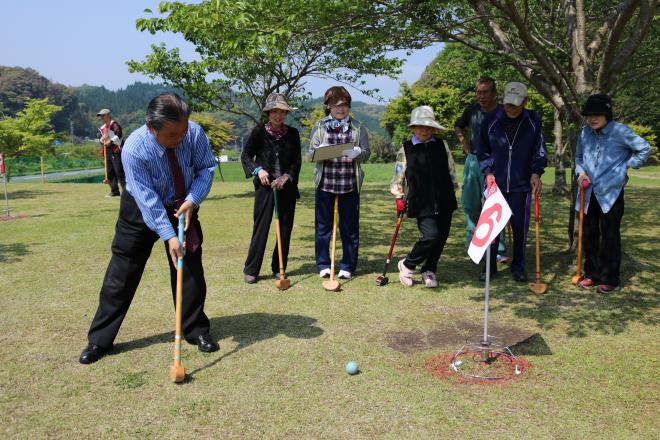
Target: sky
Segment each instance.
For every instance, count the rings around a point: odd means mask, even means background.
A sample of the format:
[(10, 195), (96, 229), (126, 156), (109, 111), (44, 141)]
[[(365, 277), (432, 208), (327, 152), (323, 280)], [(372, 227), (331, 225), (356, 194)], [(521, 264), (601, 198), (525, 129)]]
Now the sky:
[[(191, 44), (174, 34), (159, 34), (153, 35), (135, 30), (135, 19), (148, 16), (143, 12), (147, 7), (155, 10), (160, 0), (58, 0), (2, 0), (2, 24), (0, 28), (0, 65), (32, 68), (50, 80), (69, 86), (79, 86), (83, 84), (102, 86), (112, 90), (123, 88), (136, 81), (159, 82), (140, 74), (129, 73), (125, 62), (130, 59), (143, 60), (150, 52), (150, 45), (165, 42), (169, 48), (179, 47), (183, 58), (192, 58), (196, 55)], [(408, 58), (401, 75), (395, 80), (385, 77), (367, 77), (368, 86), (382, 90), (380, 94), (386, 101), (398, 95), (400, 81), (412, 83), (418, 79), (426, 66), (437, 54), (442, 46), (438, 45), (416, 51)], [(326, 80), (312, 79), (308, 83), (313, 96), (320, 96), (332, 84)], [(353, 100), (373, 103), (377, 101), (351, 88)], [(405, 58), (403, 51), (392, 54)]]

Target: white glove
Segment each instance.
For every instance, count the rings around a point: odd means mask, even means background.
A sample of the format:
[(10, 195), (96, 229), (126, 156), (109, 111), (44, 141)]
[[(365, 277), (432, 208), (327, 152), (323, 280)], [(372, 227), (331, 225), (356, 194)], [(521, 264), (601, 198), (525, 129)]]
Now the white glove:
[(120, 140), (113, 130), (108, 130), (107, 136), (110, 141), (114, 144), (118, 146), (120, 145)]
[(344, 156), (345, 156), (350, 159), (354, 159), (360, 155), (362, 151), (363, 150), (359, 147), (355, 147), (351, 149), (347, 149), (342, 152)]

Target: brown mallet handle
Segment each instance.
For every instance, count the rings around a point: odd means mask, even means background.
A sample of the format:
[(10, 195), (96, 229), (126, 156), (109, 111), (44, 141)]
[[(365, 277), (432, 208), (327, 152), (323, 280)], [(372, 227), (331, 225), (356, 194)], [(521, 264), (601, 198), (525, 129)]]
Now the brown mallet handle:
[(577, 264), (576, 265), (576, 277), (579, 278), (581, 277), (582, 246), (583, 225), (584, 209), (584, 200), (585, 186), (581, 185), (580, 190), (580, 205), (579, 216), (578, 239)]
[(534, 203), (535, 216), (536, 232), (536, 284), (540, 284), (540, 217), (539, 200), (538, 193), (536, 193)]
[(333, 224), (333, 229), (331, 249), (331, 266), (330, 279), (331, 283), (334, 279), (335, 265), (336, 239), (336, 235), (338, 216), (338, 200), (339, 196), (335, 195), (334, 209)]
[(282, 251), (281, 236), (279, 215), (278, 202), (277, 189), (273, 189), (274, 201), (274, 206), (276, 225), (276, 234), (278, 251), (279, 263), (279, 267), (281, 279), (285, 279), (283, 264), (283, 256)]
[(103, 144), (102, 143), (103, 147), (104, 169), (104, 182), (102, 183), (108, 183), (108, 179), (107, 160), (107, 146), (104, 142)]
[(174, 369), (181, 369), (181, 350), (182, 328), (182, 307), (183, 285), (183, 257), (184, 249), (183, 245), (185, 242), (184, 232), (185, 226), (185, 214), (179, 215), (178, 236), (181, 248), (180, 249), (182, 256), (177, 259), (177, 274), (176, 287), (175, 310), (175, 333), (174, 356)]

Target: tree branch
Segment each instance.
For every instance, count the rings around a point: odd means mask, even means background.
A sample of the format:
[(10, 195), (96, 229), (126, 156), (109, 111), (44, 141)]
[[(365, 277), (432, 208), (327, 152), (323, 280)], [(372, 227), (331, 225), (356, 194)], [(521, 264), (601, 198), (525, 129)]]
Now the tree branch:
[(613, 85), (614, 78), (620, 73), (648, 32), (651, 25), (658, 2), (657, 0), (639, 0), (639, 9), (636, 22), (626, 40), (619, 46), (619, 42), (623, 33), (631, 18), (633, 12), (632, 8), (624, 14), (616, 21), (609, 38), (602, 62), (598, 73), (597, 84), (597, 89), (601, 91), (608, 91)]

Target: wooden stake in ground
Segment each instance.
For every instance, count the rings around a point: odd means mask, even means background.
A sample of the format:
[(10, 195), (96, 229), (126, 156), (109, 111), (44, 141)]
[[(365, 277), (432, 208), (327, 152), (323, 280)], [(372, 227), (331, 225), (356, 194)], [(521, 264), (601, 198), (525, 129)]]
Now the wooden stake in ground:
[(331, 291), (337, 291), (340, 287), (340, 283), (334, 279), (334, 273), (336, 246), (336, 233), (338, 218), (338, 195), (335, 195), (334, 209), (333, 224), (333, 230), (331, 248), (331, 258), (330, 279), (322, 283), (324, 289)]
[(529, 288), (532, 292), (540, 294), (545, 293), (547, 289), (547, 284), (541, 283), (540, 280), (540, 223), (539, 200), (538, 193), (536, 193), (534, 203), (535, 214), (536, 232), (536, 266), (535, 283), (529, 283)]
[(177, 265), (176, 301), (175, 308), (175, 314), (176, 318), (175, 329), (174, 362), (170, 369), (170, 378), (172, 382), (179, 383), (183, 382), (185, 378), (185, 369), (181, 362), (182, 317), (182, 304), (183, 266), (184, 238), (185, 218), (185, 214), (179, 215), (178, 236), (180, 243), (181, 257), (178, 258)]
[(576, 275), (572, 277), (572, 284), (576, 285), (583, 279), (581, 271), (582, 249), (583, 218), (584, 216), (584, 196), (585, 190), (589, 187), (590, 183), (587, 179), (583, 179), (580, 188), (580, 205), (579, 216), (578, 239), (578, 247), (577, 256), (576, 271)]
[(276, 231), (277, 243), (279, 262), (279, 270), (280, 278), (275, 281), (275, 286), (280, 290), (287, 290), (290, 286), (290, 281), (286, 277), (283, 266), (283, 259), (281, 241), (281, 236), (278, 205), (277, 189), (273, 188), (274, 203), (274, 207), (276, 226)]

